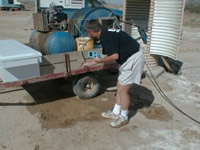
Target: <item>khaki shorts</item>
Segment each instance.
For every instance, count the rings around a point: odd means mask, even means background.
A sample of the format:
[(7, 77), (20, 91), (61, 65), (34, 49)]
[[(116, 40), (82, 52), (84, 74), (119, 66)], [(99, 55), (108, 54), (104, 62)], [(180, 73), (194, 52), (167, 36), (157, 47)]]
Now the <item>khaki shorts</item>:
[(140, 84), (142, 74), (144, 66), (144, 56), (142, 51), (141, 50), (139, 51), (131, 56), (131, 57), (127, 58), (129, 59), (119, 67), (119, 73), (118, 80), (121, 85), (126, 85), (135, 83), (136, 84)]

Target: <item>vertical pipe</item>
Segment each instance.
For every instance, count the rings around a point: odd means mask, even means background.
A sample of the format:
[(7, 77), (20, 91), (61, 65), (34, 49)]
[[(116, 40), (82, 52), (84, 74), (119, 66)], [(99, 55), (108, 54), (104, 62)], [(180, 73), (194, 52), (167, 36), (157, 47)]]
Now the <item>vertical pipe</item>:
[[(123, 16), (122, 20), (124, 21), (128, 21), (126, 19), (126, 12), (127, 14), (126, 9), (127, 5), (126, 7), (127, 3), (127, 0), (124, 0), (123, 3)], [(126, 24), (124, 22), (122, 25), (122, 29), (124, 32), (126, 28), (125, 27)]]
[(183, 0), (182, 13), (180, 23), (180, 25), (179, 30), (180, 28), (178, 39), (178, 47), (176, 53), (176, 57), (177, 55), (179, 50), (179, 46), (182, 32), (183, 21), (184, 13), (186, 2), (186, 0)]
[(38, 13), (39, 8), (40, 4), (39, 6), (40, 2), (39, 0), (35, 0), (35, 13)]

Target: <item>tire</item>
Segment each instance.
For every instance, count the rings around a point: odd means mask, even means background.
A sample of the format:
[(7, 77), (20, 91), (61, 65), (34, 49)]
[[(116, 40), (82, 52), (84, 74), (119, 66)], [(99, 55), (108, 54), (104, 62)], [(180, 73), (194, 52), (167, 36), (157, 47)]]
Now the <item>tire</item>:
[(95, 75), (89, 74), (91, 75), (85, 75), (80, 77), (80, 76), (75, 79), (72, 84), (73, 88), (73, 90), (74, 94), (78, 96), (81, 99), (88, 99), (94, 97), (99, 93), (100, 89), (100, 84), (98, 80)]

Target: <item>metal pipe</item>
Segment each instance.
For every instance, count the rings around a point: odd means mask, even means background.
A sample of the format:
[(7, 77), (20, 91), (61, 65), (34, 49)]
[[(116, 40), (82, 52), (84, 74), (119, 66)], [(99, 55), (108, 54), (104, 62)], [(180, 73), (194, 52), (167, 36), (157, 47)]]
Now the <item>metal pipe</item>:
[(39, 0), (35, 0), (35, 13), (38, 13), (38, 11), (40, 4), (39, 6), (40, 2)]

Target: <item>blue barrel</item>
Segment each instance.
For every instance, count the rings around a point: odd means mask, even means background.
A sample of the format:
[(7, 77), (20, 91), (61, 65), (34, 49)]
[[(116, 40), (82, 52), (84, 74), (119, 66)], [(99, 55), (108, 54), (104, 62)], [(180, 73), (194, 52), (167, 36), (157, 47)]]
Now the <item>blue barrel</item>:
[(84, 26), (85, 26), (87, 20), (94, 19), (101, 17), (113, 17), (115, 16), (113, 12), (109, 9), (104, 7), (94, 7), (90, 8), (83, 8), (77, 11), (72, 17), (70, 21), (69, 28), (69, 33), (75, 37), (80, 36), (86, 36), (86, 34), (84, 30)]
[(45, 43), (45, 52), (48, 54), (55, 54), (59, 53), (70, 52), (75, 50), (75, 44), (76, 46), (74, 38), (68, 33), (66, 32), (59, 31), (57, 32), (52, 32), (48, 37)]
[(31, 33), (30, 38), (30, 43), (31, 47), (39, 51), (43, 54), (54, 54), (67, 52), (74, 51), (76, 46), (74, 38), (67, 32), (58, 31), (45, 33), (43, 32), (39, 32), (35, 30)]

